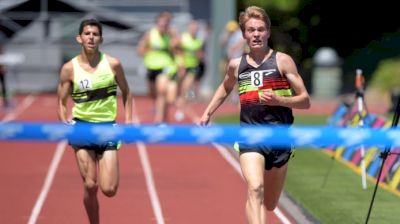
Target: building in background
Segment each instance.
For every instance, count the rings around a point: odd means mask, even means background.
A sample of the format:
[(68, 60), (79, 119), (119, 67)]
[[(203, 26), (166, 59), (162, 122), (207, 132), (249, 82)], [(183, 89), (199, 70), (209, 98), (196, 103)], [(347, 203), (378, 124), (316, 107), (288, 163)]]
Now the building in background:
[(145, 70), (142, 64), (142, 60), (135, 52), (136, 44), (145, 31), (153, 25), (155, 16), (162, 11), (170, 11), (174, 15), (172, 25), (181, 31), (192, 18), (197, 19), (201, 22), (204, 30), (208, 24), (214, 31), (209, 38), (207, 62), (209, 64), (202, 86), (206, 88), (205, 92), (213, 91), (219, 81), (217, 59), (221, 55), (221, 51), (213, 42), (218, 41), (220, 32), (227, 21), (234, 18), (236, 11), (236, 0), (217, 1), (207, 0), (202, 1), (190, 0), (85, 0), (1, 0), (0, 5), (0, 39), (4, 44), (9, 55), (15, 58), (24, 59), (12, 64), (8, 81), (10, 89), (17, 93), (40, 92), (54, 92), (56, 89), (60, 67), (67, 59), (76, 54), (79, 50), (74, 42), (77, 32), (76, 28), (80, 21), (85, 18), (94, 17), (104, 24), (105, 41), (102, 45), (102, 49), (120, 58), (124, 66), (128, 81), (132, 86), (132, 90), (135, 95), (144, 95), (148, 92), (145, 83)]

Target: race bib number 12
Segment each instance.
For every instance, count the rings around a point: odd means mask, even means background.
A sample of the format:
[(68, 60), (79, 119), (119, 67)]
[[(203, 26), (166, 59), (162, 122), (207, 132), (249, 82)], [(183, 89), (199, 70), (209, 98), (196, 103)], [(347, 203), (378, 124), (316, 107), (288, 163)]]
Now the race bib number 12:
[(92, 83), (90, 79), (89, 78), (85, 78), (80, 80), (79, 81), (79, 88), (82, 90), (91, 89), (92, 87)]

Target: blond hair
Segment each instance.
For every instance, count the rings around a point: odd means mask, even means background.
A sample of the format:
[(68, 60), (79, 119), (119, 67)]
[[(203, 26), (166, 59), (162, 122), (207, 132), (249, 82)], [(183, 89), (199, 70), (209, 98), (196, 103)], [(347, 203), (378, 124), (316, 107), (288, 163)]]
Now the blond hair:
[(249, 20), (253, 18), (255, 19), (259, 19), (264, 21), (266, 26), (267, 30), (270, 30), (271, 23), (268, 15), (265, 11), (265, 10), (259, 7), (255, 6), (248, 6), (245, 11), (240, 13), (239, 18), (239, 24), (242, 31), (243, 33), (245, 30), (245, 23)]

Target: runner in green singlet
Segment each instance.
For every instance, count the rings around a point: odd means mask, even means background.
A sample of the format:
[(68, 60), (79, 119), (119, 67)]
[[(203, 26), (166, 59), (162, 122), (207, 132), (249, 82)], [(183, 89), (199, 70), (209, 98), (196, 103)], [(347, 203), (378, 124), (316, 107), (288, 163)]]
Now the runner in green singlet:
[[(125, 123), (132, 123), (132, 97), (124, 73), (122, 66), (118, 59), (99, 51), (99, 45), (103, 42), (102, 33), (102, 26), (97, 20), (89, 19), (81, 22), (78, 34), (76, 38), (77, 42), (81, 45), (81, 50), (80, 54), (64, 64), (60, 72), (60, 81), (58, 87), (58, 115), (60, 120), (65, 123), (106, 124), (112, 125), (116, 122), (117, 110), (117, 87), (121, 88), (122, 102), (124, 106)], [(84, 190), (84, 204), (90, 223), (99, 223), (99, 203), (97, 197), (98, 186), (104, 194), (109, 197), (113, 197), (117, 192), (119, 181), (118, 157), (117, 150), (121, 144), (111, 141), (103, 142), (87, 139), (86, 141), (70, 142), (74, 150), (77, 163), (83, 180)], [(68, 120), (68, 113), (67, 102), (70, 95), (74, 102), (72, 113), (73, 120)]]
[(198, 37), (199, 24), (197, 20), (193, 20), (188, 23), (187, 31), (181, 34), (177, 44), (181, 51), (181, 54), (183, 59), (184, 75), (180, 81), (178, 99), (177, 105), (178, 109), (175, 115), (175, 119), (179, 120), (183, 119), (184, 109), (186, 105), (188, 96), (195, 81), (200, 79), (201, 71), (200, 63), (204, 57), (204, 40)]
[(162, 12), (157, 17), (155, 27), (146, 32), (138, 43), (137, 52), (140, 56), (143, 56), (143, 61), (147, 71), (147, 77), (149, 93), (150, 97), (155, 101), (155, 110), (154, 123), (162, 123), (166, 122), (166, 117), (168, 106), (167, 100), (168, 88), (170, 81), (169, 74), (171, 74), (170, 68), (174, 68), (173, 50), (172, 41), (177, 37), (177, 31), (171, 28), (170, 24), (172, 17), (171, 13), (167, 12)]

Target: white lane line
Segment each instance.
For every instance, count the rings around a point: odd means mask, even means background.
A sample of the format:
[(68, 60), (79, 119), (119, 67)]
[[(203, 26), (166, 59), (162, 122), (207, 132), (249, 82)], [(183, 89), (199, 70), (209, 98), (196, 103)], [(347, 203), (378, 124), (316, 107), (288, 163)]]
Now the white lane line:
[[(36, 201), (31, 213), (28, 223), (32, 224), (36, 223), (37, 219), (45, 200), (54, 178), (55, 173), (64, 151), (66, 147), (66, 142), (60, 142), (57, 147), (50, 165), (45, 181), (38, 198)], [(1, 120), (4, 122), (15, 120), (19, 115), (32, 105), (32, 103), (38, 98), (34, 95), (28, 95), (16, 109), (10, 113), (9, 113)]]
[(165, 223), (160, 203), (155, 185), (151, 167), (146, 147), (144, 143), (138, 141), (137, 145), (141, 163), (144, 171), (147, 188), (151, 199), (151, 203), (153, 208), (154, 214), (156, 218), (157, 222), (157, 224), (163, 224)]
[[(57, 170), (65, 150), (67, 146), (67, 141), (62, 141), (57, 144), (56, 148), (48, 170), (46, 176), (45, 180), (38, 197), (31, 212), (30, 217), (28, 221), (28, 224), (34, 224), (36, 223), (42, 209), (45, 201), (47, 197), (49, 191), (51, 187)], [(27, 106), (23, 107), (26, 108), (31, 105), (33, 101), (28, 99)]]
[[(149, 193), (154, 213), (158, 224), (163, 224), (165, 223), (162, 212), (161, 206), (158, 198), (157, 191), (155, 186), (150, 163), (148, 157), (146, 148), (144, 144), (140, 142), (138, 142), (139, 156), (144, 170), (147, 188)], [(66, 142), (60, 142), (58, 145), (50, 166), (49, 171), (46, 177), (45, 183), (37, 200), (31, 214), (28, 224), (35, 224), (42, 208), (46, 197), (53, 181), (54, 177), (60, 161), (67, 145)], [(139, 124), (140, 122), (136, 113), (133, 118), (135, 124)]]
[(276, 207), (273, 212), (274, 212), (277, 217), (281, 220), (283, 224), (291, 224), (290, 220), (285, 216), (279, 208), (280, 207)]
[(24, 98), (25, 99), (21, 102), (22, 103), (18, 105), (16, 109), (11, 112), (6, 114), (6, 116), (1, 120), (4, 122), (6, 122), (14, 120), (24, 111), (36, 100), (36, 96), (34, 95), (29, 95)]
[(57, 147), (50, 165), (42, 188), (34, 206), (31, 212), (30, 218), (29, 219), (28, 224), (35, 224), (37, 220), (42, 208), (47, 196), (52, 184), (59, 164), (61, 160), (67, 145), (67, 141), (60, 141), (62, 142), (58, 143)]
[[(156, 220), (157, 224), (165, 224), (165, 222), (162, 210), (160, 201), (158, 196), (150, 163), (146, 147), (144, 143), (142, 142), (137, 142), (138, 151), (141, 164), (143, 168), (146, 182), (147, 189), (149, 193), (150, 198), (153, 210)], [(133, 120), (134, 124), (138, 125), (140, 124), (140, 120), (137, 114), (135, 112), (133, 115)], [(132, 100), (133, 108), (137, 108), (134, 100), (132, 97)]]
[(212, 144), (222, 156), (234, 169), (238, 173), (239, 173), (242, 178), (244, 178), (242, 174), (239, 162), (234, 157), (225, 147), (217, 143), (214, 143)]
[[(244, 179), (243, 175), (242, 174), (239, 162), (236, 160), (226, 147), (222, 147), (224, 146), (214, 143), (212, 144), (226, 161), (233, 167), (236, 172)], [(286, 217), (278, 207), (276, 207), (273, 211), (283, 224), (291, 224), (290, 220)], [(200, 116), (199, 118), (193, 111), (189, 111), (185, 113), (191, 118), (192, 122), (196, 123), (196, 122), (200, 120)]]

